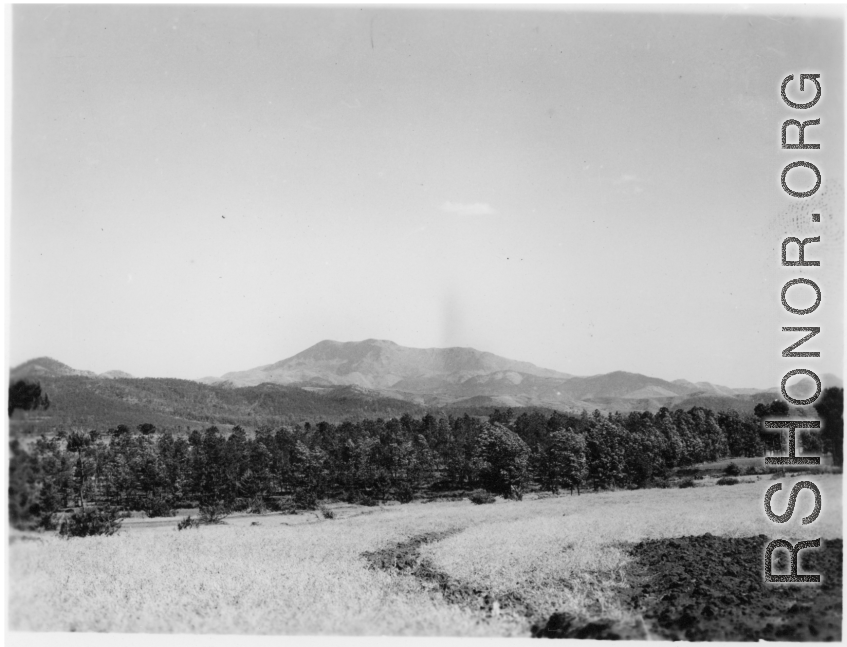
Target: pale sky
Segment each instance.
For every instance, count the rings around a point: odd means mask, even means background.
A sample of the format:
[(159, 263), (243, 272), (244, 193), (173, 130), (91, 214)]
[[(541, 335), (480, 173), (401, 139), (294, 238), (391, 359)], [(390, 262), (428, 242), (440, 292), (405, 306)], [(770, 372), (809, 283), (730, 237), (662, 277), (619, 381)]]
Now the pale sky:
[[(772, 387), (792, 367), (841, 374), (843, 321), (843, 21), (779, 15), (744, 15), (727, 6), (702, 15), (562, 10), (116, 6), (28, 6), (13, 7), (13, 94), (9, 360), (12, 366), (42, 354), (97, 373), (118, 368), (137, 376), (197, 378), (277, 362), (327, 338), (346, 342), (378, 337), (413, 347), (469, 346), (579, 376), (621, 370), (743, 387)], [(826, 247), (808, 247), (807, 258), (824, 260), (821, 269), (780, 268), (778, 241), (791, 233), (789, 209), (802, 220), (812, 199), (821, 210)], [(819, 310), (805, 318), (787, 314), (779, 303), (782, 284), (798, 275), (818, 279), (824, 296)], [(823, 189), (809, 201), (788, 197), (779, 186), (781, 169), (797, 159), (813, 162), (823, 171)], [(812, 110), (791, 110), (779, 97), (784, 76), (821, 73), (822, 99)], [(806, 143), (822, 143), (822, 150), (788, 151), (780, 149), (781, 123), (787, 118), (823, 120), (806, 131)], [(780, 327), (818, 325), (823, 332), (803, 349), (822, 351), (821, 359), (782, 359), (780, 350), (797, 339)], [(800, 168), (788, 177), (809, 189), (814, 176)], [(789, 294), (798, 308), (805, 297), (802, 286)]]

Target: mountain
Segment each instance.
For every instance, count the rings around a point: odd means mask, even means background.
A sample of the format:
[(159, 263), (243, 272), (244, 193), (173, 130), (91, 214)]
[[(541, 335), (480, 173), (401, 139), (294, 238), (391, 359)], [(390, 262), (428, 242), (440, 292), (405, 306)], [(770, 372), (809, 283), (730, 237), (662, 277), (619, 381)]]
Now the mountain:
[[(815, 381), (809, 376), (800, 374), (801, 376), (795, 376), (786, 383), (786, 391), (788, 395), (797, 399), (806, 398), (813, 395), (817, 388)], [(827, 373), (819, 376), (821, 383), (821, 388), (834, 387), (844, 387), (842, 382), (837, 376)]]
[(537, 367), (530, 363), (506, 359), (493, 354), (469, 348), (419, 349), (400, 346), (390, 341), (369, 339), (361, 342), (341, 342), (325, 340), (287, 359), (245, 371), (227, 373), (220, 379), (239, 387), (264, 383), (293, 384), (304, 383), (330, 385), (353, 385), (370, 389), (389, 389), (395, 391), (414, 393), (431, 393), (463, 382), (471, 378), (500, 373), (511, 373), (506, 379), (520, 379), (520, 375), (566, 379), (571, 375)]
[(773, 398), (772, 394), (757, 396), (761, 389), (734, 389), (705, 382), (694, 383), (686, 380), (668, 381), (635, 373), (619, 371), (595, 376), (579, 377), (469, 348), (420, 349), (404, 347), (390, 341), (370, 339), (359, 342), (341, 342), (325, 340), (287, 359), (248, 370), (227, 373), (220, 378), (203, 378), (204, 383), (240, 387), (267, 383), (293, 385), (309, 388), (353, 385), (376, 392), (385, 397), (399, 397), (419, 405), (434, 406), (505, 406), (544, 407), (565, 410), (593, 409), (626, 411), (678, 406), (692, 398), (712, 398), (714, 402), (734, 403), (736, 399), (742, 409), (752, 409), (752, 399)]

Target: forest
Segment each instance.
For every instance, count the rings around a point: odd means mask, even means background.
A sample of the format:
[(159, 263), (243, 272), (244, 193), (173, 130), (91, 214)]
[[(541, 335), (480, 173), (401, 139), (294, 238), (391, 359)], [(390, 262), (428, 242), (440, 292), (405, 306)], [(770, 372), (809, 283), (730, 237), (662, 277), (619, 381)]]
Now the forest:
[[(55, 528), (56, 513), (72, 508), (103, 507), (115, 510), (144, 510), (150, 516), (170, 516), (178, 508), (216, 506), (221, 509), (251, 511), (314, 509), (323, 498), (371, 505), (391, 499), (405, 503), (429, 493), (481, 489), (491, 494), (519, 500), (530, 487), (553, 492), (667, 486), (666, 480), (674, 469), (729, 457), (754, 457), (786, 446), (785, 434), (763, 430), (763, 418), (788, 415), (788, 405), (776, 400), (769, 405), (757, 405), (754, 416), (699, 408), (622, 414), (515, 412), (495, 410), (487, 417), (404, 416), (332, 423), (264, 426), (249, 434), (239, 426), (226, 435), (214, 426), (181, 435), (158, 431), (153, 424), (121, 425), (103, 432), (61, 431), (52, 438), (42, 436), (25, 447), (17, 438), (10, 442), (9, 513), (15, 528)], [(843, 419), (843, 388), (827, 389), (814, 407), (824, 423), (822, 432), (801, 434), (799, 441), (804, 453), (831, 452), (835, 466), (842, 465)]]

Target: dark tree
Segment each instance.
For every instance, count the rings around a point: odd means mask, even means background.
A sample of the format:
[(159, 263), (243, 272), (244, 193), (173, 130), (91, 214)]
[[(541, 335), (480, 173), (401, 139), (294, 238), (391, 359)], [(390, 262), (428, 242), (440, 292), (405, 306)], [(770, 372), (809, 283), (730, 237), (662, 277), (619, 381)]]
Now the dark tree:
[(509, 425), (514, 417), (514, 411), (510, 408), (505, 409), (507, 410), (501, 412), (499, 409), (495, 409), (493, 413), (489, 415), (489, 423), (496, 424)]
[(450, 435), (452, 439), (442, 447), (447, 476), (453, 487), (460, 488), (468, 486), (474, 477), (474, 467), (473, 463), (477, 437), (481, 430), (481, 424), (476, 418), (472, 418), (466, 413), (463, 417), (454, 419)]
[(119, 424), (115, 429), (109, 429), (108, 433), (115, 437), (127, 436), (131, 434), (129, 427), (123, 424)]
[(788, 416), (790, 409), (787, 403), (781, 400), (775, 400), (768, 404), (757, 404), (754, 409), (754, 415), (762, 420), (767, 417), (784, 416)]
[(66, 443), (66, 450), (71, 453), (77, 453), (77, 463), (75, 473), (75, 479), (78, 484), (78, 493), (80, 505), (83, 511), (85, 511), (84, 492), (86, 481), (90, 475), (91, 467), (83, 458), (83, 452), (92, 444), (92, 440), (89, 434), (73, 431), (68, 435)]
[(136, 426), (139, 432), (145, 435), (149, 435), (155, 433), (157, 430), (154, 424), (148, 423), (143, 423)]
[(586, 442), (584, 437), (570, 429), (553, 432), (550, 444), (542, 456), (542, 463), (545, 486), (557, 494), (560, 488), (569, 488), (572, 495), (574, 487), (580, 495), (580, 487), (587, 477)]
[(488, 423), (483, 428), (476, 440), (474, 462), (481, 481), (485, 489), (508, 498), (521, 500), (529, 475), (529, 461), (530, 451), (528, 446), (516, 433), (501, 425)]
[(26, 528), (31, 519), (38, 514), (38, 477), (37, 460), (20, 446), (20, 442), (16, 439), (10, 442), (10, 450), (8, 496), (9, 516), (10, 523), (17, 528)]
[(666, 441), (665, 437), (653, 424), (652, 416), (648, 413), (639, 413), (633, 412), (628, 417), (622, 427), (629, 433), (623, 435), (625, 481), (640, 487), (644, 485), (655, 476), (664, 476), (666, 471), (664, 456), (666, 451), (665, 445)]
[(729, 455), (733, 457), (757, 457), (763, 454), (764, 448), (760, 438), (760, 433), (758, 421), (748, 415), (743, 417), (738, 412), (731, 410), (718, 413), (718, 423), (726, 436)]
[(38, 409), (48, 409), (50, 404), (47, 394), (42, 394), (40, 383), (35, 383), (24, 380), (18, 380), (10, 385), (9, 391), (8, 414), (10, 418), (16, 409), (28, 411)]
[(814, 405), (815, 410), (822, 423), (821, 438), (824, 449), (832, 454), (834, 466), (843, 466), (843, 387), (831, 387), (825, 389)]
[(625, 468), (626, 430), (619, 425), (609, 421), (595, 418), (595, 422), (589, 430), (586, 436), (586, 452), (589, 478), (593, 481), (595, 491), (604, 488), (624, 485), (626, 481)]
[(526, 442), (529, 447), (535, 451), (549, 443), (549, 439), (548, 418), (543, 414), (536, 411), (528, 414), (523, 412), (515, 421), (512, 427), (517, 434)]

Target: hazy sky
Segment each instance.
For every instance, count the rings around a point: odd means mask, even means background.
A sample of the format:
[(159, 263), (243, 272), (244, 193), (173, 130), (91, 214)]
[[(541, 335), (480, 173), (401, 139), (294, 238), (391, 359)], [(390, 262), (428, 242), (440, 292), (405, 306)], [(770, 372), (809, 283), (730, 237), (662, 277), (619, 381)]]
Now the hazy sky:
[[(44, 354), (81, 369), (194, 378), (276, 362), (322, 340), (388, 339), (413, 347), (468, 346), (581, 376), (619, 370), (737, 386), (773, 386), (790, 367), (841, 373), (843, 290), (843, 23), (839, 20), (739, 14), (730, 6), (705, 14), (430, 9), (29, 5), (13, 8), (13, 125), (9, 360), (13, 365)], [(807, 258), (824, 260), (824, 267), (801, 275), (822, 277), (823, 305), (810, 317), (789, 316), (778, 301), (782, 283), (802, 274), (779, 266), (779, 229), (795, 215), (805, 222), (807, 201), (790, 198), (779, 188), (780, 170), (799, 158), (817, 163), (825, 178), (818, 197), (827, 249), (810, 246)], [(784, 76), (820, 72), (823, 98), (812, 110), (790, 110), (779, 97)], [(796, 338), (780, 326), (820, 325), (823, 331), (804, 350), (822, 350), (822, 359), (782, 360), (779, 352)], [(779, 126), (787, 118), (823, 120), (806, 131), (806, 142), (823, 143), (820, 151), (781, 151)], [(794, 185), (812, 185), (802, 168), (790, 176)], [(802, 287), (791, 293), (795, 305), (805, 298)]]

